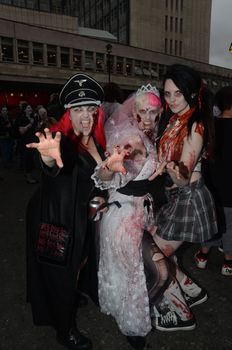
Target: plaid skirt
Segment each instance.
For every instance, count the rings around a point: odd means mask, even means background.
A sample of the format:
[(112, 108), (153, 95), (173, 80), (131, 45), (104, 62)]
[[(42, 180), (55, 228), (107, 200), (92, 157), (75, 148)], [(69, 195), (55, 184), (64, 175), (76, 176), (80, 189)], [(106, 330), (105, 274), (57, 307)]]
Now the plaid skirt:
[(155, 224), (157, 225), (157, 229), (156, 233), (165, 240), (169, 240), (193, 242), (205, 242), (214, 236), (218, 232), (215, 207), (213, 199), (211, 194), (207, 187), (205, 186), (203, 178), (200, 179), (192, 183), (188, 186), (183, 187), (179, 187), (166, 191), (168, 201), (155, 213)]

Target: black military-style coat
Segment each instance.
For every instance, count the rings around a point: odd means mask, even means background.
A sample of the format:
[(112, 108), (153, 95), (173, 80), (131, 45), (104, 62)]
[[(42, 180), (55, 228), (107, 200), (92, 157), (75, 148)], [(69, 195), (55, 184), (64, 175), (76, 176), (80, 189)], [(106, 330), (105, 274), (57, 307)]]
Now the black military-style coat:
[[(89, 201), (96, 196), (106, 196), (106, 192), (100, 190), (95, 187), (91, 176), (97, 164), (95, 160), (86, 150), (81, 148), (77, 151), (74, 144), (67, 138), (62, 136), (61, 143), (61, 155), (64, 165), (62, 169), (55, 167), (51, 169), (43, 166), (41, 186), (30, 200), (27, 210), (27, 299), (32, 305), (33, 318), (35, 324), (54, 324), (52, 318), (48, 311), (51, 307), (50, 303), (51, 299), (57, 298), (56, 303), (57, 305), (62, 303), (59, 299), (64, 297), (58, 295), (58, 289), (62, 289), (65, 284), (65, 300), (70, 299), (70, 307), (74, 300), (74, 291), (77, 286), (77, 278), (79, 274), (81, 264), (89, 254), (90, 243), (94, 236), (92, 231), (93, 227), (93, 223), (88, 219), (89, 209)], [(35, 251), (35, 247), (40, 225), (42, 222), (64, 226), (70, 230), (72, 234), (72, 243), (70, 259), (66, 267), (57, 267), (51, 266), (38, 262)], [(104, 152), (102, 148), (96, 144), (98, 150), (103, 160), (104, 158)], [(50, 286), (53, 284), (54, 288)]]

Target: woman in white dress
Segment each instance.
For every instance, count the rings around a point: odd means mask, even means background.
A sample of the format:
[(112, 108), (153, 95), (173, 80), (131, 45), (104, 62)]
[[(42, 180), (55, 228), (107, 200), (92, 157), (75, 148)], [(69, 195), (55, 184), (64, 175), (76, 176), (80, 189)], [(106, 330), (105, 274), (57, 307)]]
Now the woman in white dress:
[[(159, 302), (168, 286), (172, 285), (175, 290), (175, 297), (179, 304), (180, 313), (184, 314), (189, 319), (193, 317), (184, 300), (174, 275), (171, 262), (165, 257), (156, 245), (152, 238), (152, 234), (154, 230), (154, 222), (153, 199), (149, 193), (151, 184), (148, 179), (158, 166), (156, 152), (152, 143), (144, 133), (138, 127), (131, 124), (130, 114), (135, 105), (136, 100), (133, 96), (117, 112), (106, 126), (107, 148), (109, 155), (106, 161), (96, 167), (95, 172), (92, 176), (96, 186), (102, 189), (108, 189), (109, 194), (108, 203), (108, 211), (104, 213), (100, 225), (100, 254), (98, 278), (99, 282), (99, 301), (102, 312), (113, 315), (122, 333), (127, 336), (128, 340), (133, 347), (143, 349), (145, 345), (145, 337), (151, 329), (151, 312), (152, 306)], [(160, 100), (153, 92), (149, 92), (146, 104), (146, 109), (150, 114), (159, 113), (158, 106), (161, 110)]]

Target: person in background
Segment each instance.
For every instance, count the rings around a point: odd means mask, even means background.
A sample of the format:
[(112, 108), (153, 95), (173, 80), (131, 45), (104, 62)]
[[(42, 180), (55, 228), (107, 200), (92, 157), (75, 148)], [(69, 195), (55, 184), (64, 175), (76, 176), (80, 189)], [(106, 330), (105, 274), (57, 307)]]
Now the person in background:
[(24, 173), (26, 178), (26, 182), (29, 184), (36, 184), (38, 181), (33, 177), (32, 173), (35, 166), (35, 150), (27, 148), (26, 144), (36, 141), (35, 131), (36, 132), (38, 128), (38, 117), (33, 110), (32, 106), (29, 104), (22, 104), (22, 112), (19, 116), (16, 121), (18, 130), (20, 136), (18, 140), (18, 145), (21, 161), (22, 159)]
[(224, 261), (221, 268), (221, 274), (225, 276), (232, 276), (232, 186), (231, 182), (232, 174), (232, 166), (230, 161), (232, 145), (232, 86), (228, 86), (220, 89), (215, 96), (215, 103), (220, 111), (220, 115), (215, 117), (215, 132), (216, 136), (214, 158), (212, 161), (208, 161), (205, 165), (206, 172), (205, 177), (208, 186), (213, 194), (217, 208), (220, 238), (207, 243), (203, 243), (199, 251), (195, 255), (195, 261), (198, 268), (205, 269), (208, 263), (210, 248), (216, 246), (222, 246), (224, 257)]
[[(149, 178), (151, 180), (163, 173), (167, 174), (165, 191), (168, 201), (155, 212), (155, 223), (157, 229), (153, 237), (158, 246), (166, 256), (172, 256), (183, 242), (202, 243), (212, 238), (217, 232), (217, 222), (214, 202), (211, 194), (204, 182), (201, 172), (201, 162), (203, 157), (208, 157), (212, 154), (213, 142), (213, 122), (211, 104), (211, 97), (203, 86), (200, 75), (193, 68), (183, 65), (171, 65), (164, 78), (164, 98), (166, 103), (165, 110), (171, 110), (172, 114), (168, 124), (159, 141), (158, 154), (160, 166), (156, 173)], [(207, 293), (179, 270), (177, 278), (181, 287), (185, 293), (185, 297), (191, 296), (195, 301), (192, 305), (199, 304), (207, 299)], [(158, 329), (170, 330), (181, 322), (177, 313), (166, 305), (165, 309), (159, 307), (154, 325)]]
[(57, 122), (57, 120), (55, 118), (51, 117), (49, 117), (46, 109), (44, 106), (39, 106), (37, 107), (38, 121), (38, 130), (41, 131), (45, 129), (45, 128), (49, 128)]
[[(79, 278), (91, 258), (90, 247), (94, 239), (94, 225), (89, 216), (89, 205), (92, 200), (99, 203), (104, 203), (105, 192), (95, 188), (94, 183), (91, 177), (95, 167), (105, 159), (105, 141), (103, 125), (103, 112), (100, 106), (103, 100), (103, 90), (96, 80), (85, 74), (80, 73), (73, 76), (66, 82), (60, 94), (60, 100), (66, 111), (63, 117), (49, 129), (45, 128), (43, 132), (36, 133), (39, 142), (26, 145), (30, 149), (37, 149), (40, 153), (42, 172), (41, 186), (29, 202), (27, 212), (27, 300), (31, 303), (34, 325), (50, 325), (55, 329), (58, 342), (68, 349), (77, 350), (86, 350), (92, 348), (92, 342), (78, 330), (76, 323), (76, 317), (78, 302)], [(87, 280), (85, 290), (92, 292), (91, 297), (97, 296), (97, 286)], [(52, 248), (50, 243), (52, 239)]]
[(4, 167), (9, 167), (12, 161), (13, 155), (14, 144), (14, 140), (12, 136), (12, 132), (13, 124), (9, 116), (7, 106), (2, 106), (0, 114), (0, 155), (2, 159), (2, 163)]

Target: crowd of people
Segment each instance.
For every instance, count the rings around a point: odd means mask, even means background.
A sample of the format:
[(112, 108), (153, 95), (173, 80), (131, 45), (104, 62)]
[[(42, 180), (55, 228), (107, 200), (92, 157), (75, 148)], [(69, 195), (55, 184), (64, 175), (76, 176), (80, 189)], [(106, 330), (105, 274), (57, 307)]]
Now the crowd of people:
[(45, 106), (41, 105), (33, 106), (25, 101), (20, 101), (17, 109), (11, 111), (8, 106), (4, 105), (1, 107), (0, 118), (0, 155), (1, 167), (8, 168), (12, 168), (15, 163), (18, 168), (24, 172), (25, 177), (27, 184), (35, 184), (38, 182), (33, 175), (33, 171), (35, 167), (35, 151), (26, 148), (26, 144), (36, 140), (35, 133), (38, 131), (50, 126), (58, 121), (64, 111), (63, 107), (57, 99), (60, 95), (53, 93), (51, 96), (49, 103)]
[[(76, 319), (79, 304), (89, 296), (104, 314), (113, 316), (120, 330), (134, 349), (145, 349), (146, 337), (152, 328), (161, 331), (192, 330), (197, 326), (192, 308), (206, 301), (208, 297), (208, 292), (181, 269), (176, 254), (179, 247), (185, 242), (200, 243), (201, 247), (195, 256), (196, 266), (202, 269), (206, 268), (210, 250), (213, 246), (220, 246), (224, 253), (224, 261), (221, 272), (224, 276), (232, 276), (231, 197), (229, 152), (232, 111), (232, 87), (224, 87), (214, 96), (204, 87), (199, 73), (191, 67), (177, 64), (169, 67), (163, 81), (163, 88), (160, 92), (151, 82), (140, 87), (126, 99), (122, 98), (120, 87), (115, 84), (103, 88), (95, 79), (84, 73), (76, 74), (68, 79), (59, 95), (60, 109), (51, 111), (40, 105), (35, 112), (28, 103), (21, 105), (21, 114), (17, 120), (18, 146), (28, 184), (37, 182), (32, 176), (33, 163), (36, 152), (41, 170), (41, 181), (28, 205), (27, 212), (27, 300), (31, 305), (34, 324), (53, 326), (56, 332), (57, 341), (68, 349), (83, 350), (92, 348), (92, 341), (77, 328)], [(1, 113), (1, 128), (4, 132), (0, 140), (13, 137), (13, 128), (7, 116), (7, 110), (4, 106)], [(4, 153), (5, 144), (1, 141), (1, 153), (7, 163), (12, 145), (8, 143), (8, 152)], [(221, 110), (219, 116), (213, 117), (213, 104)]]

